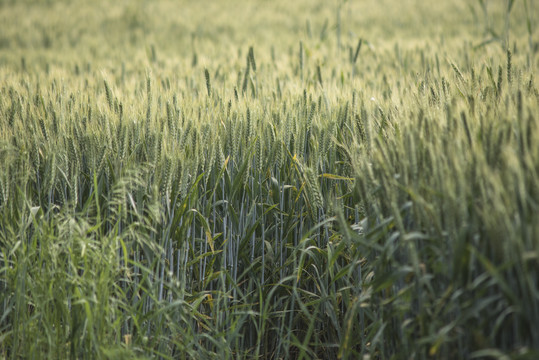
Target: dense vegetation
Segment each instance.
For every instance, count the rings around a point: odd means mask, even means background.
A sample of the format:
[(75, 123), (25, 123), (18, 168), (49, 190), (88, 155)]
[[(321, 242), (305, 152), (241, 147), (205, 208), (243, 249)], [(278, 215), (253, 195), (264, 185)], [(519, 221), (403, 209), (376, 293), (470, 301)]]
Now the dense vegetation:
[(452, 1), (433, 4), (422, 1), (214, 1), (17, 1), (0, 1), (0, 358), (285, 358), (362, 359), (538, 358), (539, 350), (539, 92), (533, 76), (539, 68), (536, 16), (533, 1)]

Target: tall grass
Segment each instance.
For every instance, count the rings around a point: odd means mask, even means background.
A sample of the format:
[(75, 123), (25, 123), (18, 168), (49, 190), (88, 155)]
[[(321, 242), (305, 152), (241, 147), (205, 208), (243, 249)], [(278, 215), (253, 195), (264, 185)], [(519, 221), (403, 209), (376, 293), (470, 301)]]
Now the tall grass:
[[(2, 59), (0, 72), (0, 355), (6, 358), (346, 358), (442, 358), (534, 358), (538, 356), (538, 235), (539, 93), (534, 79), (533, 46), (504, 49), (487, 43), (477, 47), (456, 38), (420, 46), (411, 40), (395, 46), (353, 33), (346, 38), (347, 24), (338, 7), (336, 24), (327, 23), (333, 12), (318, 9), (312, 27), (323, 34), (334, 25), (338, 35), (288, 39), (289, 49), (241, 43), (232, 52), (220, 44), (227, 58), (212, 57), (212, 32), (189, 35), (192, 50), (176, 63), (158, 37), (142, 60), (134, 42), (120, 45), (132, 58), (119, 64), (103, 55), (107, 45), (84, 51), (89, 60), (70, 52), (62, 56), (56, 51), (66, 47), (70, 39), (52, 38), (32, 52), (8, 37), (13, 52)], [(109, 5), (124, 12), (118, 27), (129, 26), (135, 38), (140, 28), (167, 24), (171, 3), (156, 3), (162, 21), (141, 17), (134, 9)], [(509, 37), (510, 16), (521, 13), (518, 2), (505, 13), (506, 39), (529, 43), (528, 33), (515, 28)], [(77, 29), (73, 23), (60, 23), (59, 28)], [(79, 41), (93, 46), (92, 37)], [(29, 15), (40, 5), (27, 6)], [(437, 56), (446, 50), (452, 57)]]

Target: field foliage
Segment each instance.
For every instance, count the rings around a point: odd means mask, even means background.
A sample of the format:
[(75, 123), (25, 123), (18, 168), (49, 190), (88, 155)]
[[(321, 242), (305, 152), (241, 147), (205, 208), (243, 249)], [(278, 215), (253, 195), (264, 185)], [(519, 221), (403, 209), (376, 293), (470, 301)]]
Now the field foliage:
[(0, 5), (0, 358), (95, 358), (430, 359), (474, 358), (529, 359), (539, 358), (539, 91), (534, 77), (539, 69), (537, 7), (534, 1), (326, 1), (60, 1), (1, 0)]

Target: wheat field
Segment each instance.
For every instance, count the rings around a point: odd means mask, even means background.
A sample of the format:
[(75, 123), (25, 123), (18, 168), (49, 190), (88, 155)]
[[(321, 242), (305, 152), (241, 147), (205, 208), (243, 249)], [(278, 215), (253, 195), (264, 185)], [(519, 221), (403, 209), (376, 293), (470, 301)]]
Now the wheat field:
[(437, 4), (418, 0), (247, 1), (97, 0), (0, 0), (0, 358), (15, 359), (424, 359), (537, 359), (539, 352), (539, 92), (535, 77), (539, 69), (538, 5), (532, 0), (453, 0)]

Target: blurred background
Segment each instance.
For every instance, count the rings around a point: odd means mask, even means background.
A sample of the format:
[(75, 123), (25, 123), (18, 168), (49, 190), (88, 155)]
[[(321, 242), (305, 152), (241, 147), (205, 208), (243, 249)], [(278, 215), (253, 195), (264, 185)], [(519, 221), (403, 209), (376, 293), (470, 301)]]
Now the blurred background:
[(21, 65), (21, 57), (25, 58), (25, 65), (48, 62), (52, 65), (66, 66), (75, 63), (87, 62), (102, 67), (128, 61), (130, 66), (146, 66), (151, 63), (170, 63), (184, 66), (204, 62), (206, 58), (217, 59), (222, 63), (240, 58), (243, 65), (244, 58), (237, 53), (251, 45), (263, 56), (272, 52), (277, 58), (296, 51), (299, 41), (305, 42), (306, 57), (310, 57), (309, 48), (334, 48), (333, 54), (355, 47), (360, 36), (374, 51), (393, 47), (397, 44), (403, 49), (442, 43), (466, 43), (472, 49), (478, 46), (529, 47), (537, 47), (536, 11), (532, 0), (515, 2), (503, 0), (464, 1), (460, 0), (436, 2), (418, 0), (318, 1), (261, 1), (170, 1), (127, 0), (113, 1), (102, 0), (90, 1), (48, 1), (0, 1), (0, 64), (15, 69)]

